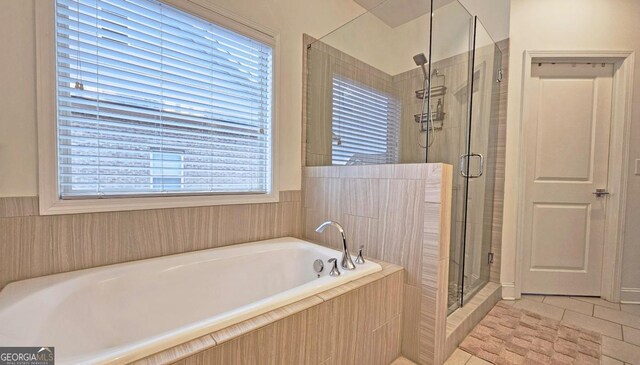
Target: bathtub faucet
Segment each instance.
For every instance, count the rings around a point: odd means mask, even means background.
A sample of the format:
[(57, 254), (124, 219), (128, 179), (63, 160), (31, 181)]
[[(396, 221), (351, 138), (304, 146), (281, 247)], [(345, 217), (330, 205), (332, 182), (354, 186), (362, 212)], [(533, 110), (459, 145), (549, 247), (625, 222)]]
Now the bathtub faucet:
[(325, 227), (331, 226), (335, 227), (340, 233), (342, 237), (343, 247), (343, 254), (341, 262), (341, 267), (346, 270), (354, 270), (355, 266), (349, 253), (347, 246), (346, 238), (343, 227), (339, 223), (330, 220), (323, 223), (316, 228), (316, 232), (321, 233), (327, 228)]

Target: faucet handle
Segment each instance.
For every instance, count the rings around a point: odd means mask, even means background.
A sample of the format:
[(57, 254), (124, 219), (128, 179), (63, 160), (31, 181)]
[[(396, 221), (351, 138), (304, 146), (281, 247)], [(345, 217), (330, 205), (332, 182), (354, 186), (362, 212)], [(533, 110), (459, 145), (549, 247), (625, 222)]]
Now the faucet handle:
[(341, 274), (338, 268), (337, 260), (336, 258), (332, 258), (328, 260), (329, 265), (330, 264), (333, 264), (329, 274), (332, 276), (337, 277), (335, 276), (340, 276)]
[(365, 262), (362, 252), (363, 252), (364, 247), (363, 245), (359, 247), (359, 249), (357, 257), (355, 261), (356, 264), (364, 264)]

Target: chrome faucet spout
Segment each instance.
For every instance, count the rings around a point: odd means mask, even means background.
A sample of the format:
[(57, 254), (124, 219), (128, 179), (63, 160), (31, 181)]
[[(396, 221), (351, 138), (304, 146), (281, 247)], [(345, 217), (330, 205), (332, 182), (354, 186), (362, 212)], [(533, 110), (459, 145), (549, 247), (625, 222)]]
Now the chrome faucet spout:
[(329, 226), (335, 227), (340, 233), (342, 238), (343, 248), (343, 254), (341, 262), (341, 267), (346, 270), (355, 270), (355, 265), (352, 260), (351, 256), (348, 251), (346, 237), (343, 227), (339, 223), (330, 220), (323, 223), (316, 228), (316, 232), (321, 233)]

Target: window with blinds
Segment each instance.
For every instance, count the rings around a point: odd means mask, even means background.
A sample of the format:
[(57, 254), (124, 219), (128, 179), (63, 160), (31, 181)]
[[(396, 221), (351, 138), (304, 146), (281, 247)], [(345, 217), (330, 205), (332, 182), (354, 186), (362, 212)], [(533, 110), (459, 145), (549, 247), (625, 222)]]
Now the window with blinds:
[(334, 75), (332, 89), (332, 165), (374, 164), (387, 164), (399, 162), (399, 154), (398, 147), (400, 123), (400, 106), (396, 99), (387, 93), (377, 90), (342, 76)]
[(153, 0), (56, 0), (57, 121), (58, 191), (62, 199), (180, 194), (216, 194), (269, 193), (271, 188), (272, 112), (272, 46)]

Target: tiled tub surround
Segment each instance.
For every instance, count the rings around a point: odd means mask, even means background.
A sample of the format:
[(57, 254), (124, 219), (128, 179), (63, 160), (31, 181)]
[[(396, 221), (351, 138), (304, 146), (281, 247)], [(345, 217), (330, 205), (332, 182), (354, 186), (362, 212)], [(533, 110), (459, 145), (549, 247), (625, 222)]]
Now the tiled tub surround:
[(336, 232), (316, 233), (314, 229), (323, 221), (329, 219), (338, 221), (344, 225), (351, 251), (363, 245), (365, 255), (384, 261), (403, 266), (407, 272), (404, 288), (403, 340), (402, 354), (411, 360), (423, 364), (440, 364), (444, 359), (444, 342), (446, 335), (446, 308), (449, 238), (449, 206), (451, 190), (451, 166), (440, 164), (403, 164), (397, 165), (303, 167), (304, 238), (334, 248), (339, 248), (340, 238)]
[(350, 282), (202, 337), (135, 362), (139, 365), (177, 364), (184, 365), (208, 364), (215, 365), (267, 364), (278, 365), (387, 365), (399, 356), (400, 352), (404, 270), (399, 266), (378, 262), (383, 267), (381, 271)]
[(233, 205), (82, 214), (50, 216), (38, 216), (37, 197), (0, 198), (0, 289), (9, 282), (57, 273), (180, 253), (286, 236), (301, 237), (301, 191), (281, 191), (279, 203)]
[[(364, 262), (351, 271), (344, 270), (339, 276), (329, 276), (329, 258), (341, 259), (341, 252), (293, 238), (280, 238), (270, 240), (200, 251), (59, 274), (11, 283), (0, 292), (0, 343), (6, 346), (20, 346), (46, 343), (56, 348), (57, 362), (61, 364), (85, 364), (126, 363), (221, 329), (381, 270), (381, 266), (373, 262)], [(313, 267), (316, 259), (323, 260), (327, 269), (317, 274)]]

